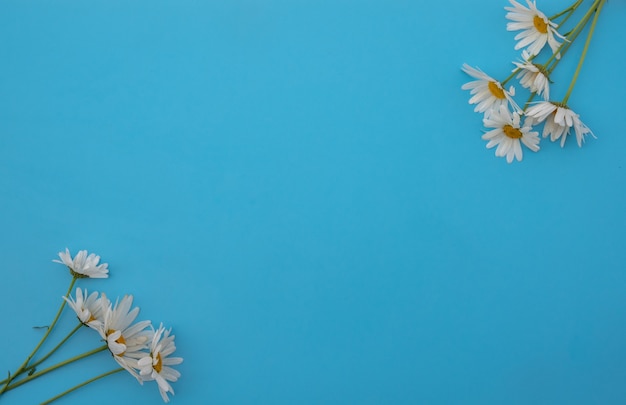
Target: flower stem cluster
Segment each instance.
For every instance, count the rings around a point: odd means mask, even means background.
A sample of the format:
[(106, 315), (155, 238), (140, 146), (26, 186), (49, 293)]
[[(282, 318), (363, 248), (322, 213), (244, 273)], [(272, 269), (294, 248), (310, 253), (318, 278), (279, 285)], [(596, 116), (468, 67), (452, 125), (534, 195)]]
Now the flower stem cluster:
[[(71, 293), (76, 281), (83, 278), (108, 278), (108, 264), (99, 264), (100, 257), (93, 254), (87, 255), (87, 251), (80, 251), (73, 259), (67, 249), (59, 254), (60, 260), (54, 261), (67, 266), (72, 277), (70, 285), (52, 322), (35, 348), (18, 369), (0, 382), (0, 396), (13, 389), (66, 365), (91, 356), (107, 349), (117, 364), (116, 368), (87, 380), (47, 400), (43, 404), (51, 403), (85, 385), (121, 371), (126, 371), (141, 383), (148, 381), (156, 381), (161, 396), (165, 402), (169, 402), (169, 394), (173, 395), (174, 391), (170, 383), (178, 380), (180, 373), (171, 366), (182, 364), (183, 358), (171, 356), (176, 349), (171, 329), (165, 329), (162, 324), (155, 330), (150, 321), (135, 321), (139, 313), (139, 307), (132, 307), (133, 295), (127, 295), (113, 304), (104, 293), (92, 292), (90, 295), (86, 289), (76, 288), (74, 297)], [(104, 344), (92, 350), (40, 370), (37, 368), (43, 363), (79, 330), (84, 328), (94, 330)], [(50, 351), (37, 360), (33, 360), (55, 327), (66, 304), (73, 310), (79, 323)]]
[[(483, 125), (490, 129), (482, 138), (488, 141), (487, 148), (496, 147), (496, 156), (507, 158), (507, 162), (511, 163), (513, 159), (522, 160), (522, 143), (533, 152), (539, 151), (538, 132), (531, 130), (537, 126), (543, 124), (542, 137), (555, 141), (559, 140), (562, 148), (565, 144), (566, 140), (572, 129), (575, 134), (577, 145), (581, 147), (587, 135), (594, 136), (592, 132), (580, 119), (579, 115), (569, 108), (568, 102), (582, 67), (601, 11), (607, 0), (592, 0), (588, 9), (566, 34), (562, 35), (557, 30), (563, 28), (585, 0), (578, 0), (560, 12), (548, 18), (544, 13), (537, 8), (536, 0), (526, 0), (526, 6), (514, 0), (510, 0), (511, 6), (506, 7), (507, 31), (517, 31), (515, 50), (522, 50), (521, 59), (513, 62), (515, 67), (507, 78), (501, 81), (496, 80), (479, 69), (464, 64), (462, 70), (476, 80), (463, 84), (462, 89), (470, 91), (471, 97), (469, 103), (475, 105), (474, 111), (483, 114)], [(550, 77), (573, 43), (588, 25), (587, 37), (576, 68), (564, 97), (560, 101), (552, 98)], [(506, 87), (513, 78), (518, 80), (520, 85), (530, 91), (530, 96), (522, 108), (514, 100), (515, 86)], [(542, 64), (537, 60), (546, 50), (546, 44), (550, 48), (549, 53)], [(542, 97), (541, 101), (534, 102), (535, 97)]]

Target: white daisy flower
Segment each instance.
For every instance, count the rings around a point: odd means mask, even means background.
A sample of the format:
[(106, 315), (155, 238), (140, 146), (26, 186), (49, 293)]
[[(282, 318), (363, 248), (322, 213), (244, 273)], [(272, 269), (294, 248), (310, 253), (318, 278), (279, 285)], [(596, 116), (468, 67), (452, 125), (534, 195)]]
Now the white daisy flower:
[(69, 269), (73, 277), (80, 278), (108, 278), (108, 264), (106, 263), (98, 264), (100, 257), (92, 253), (88, 255), (86, 250), (80, 250), (73, 260), (68, 248), (66, 248), (65, 252), (59, 252), (59, 256), (61, 260), (54, 260), (52, 261), (66, 265)]
[(77, 287), (75, 297), (77, 298), (69, 297), (63, 297), (74, 311), (76, 313), (77, 317), (82, 324), (88, 326), (93, 329), (98, 330), (102, 328), (103, 321), (102, 298), (98, 297), (98, 292), (94, 292), (87, 296), (87, 289), (83, 290)]
[(168, 391), (174, 396), (174, 391), (168, 381), (176, 382), (180, 376), (179, 372), (169, 366), (180, 364), (183, 362), (183, 358), (177, 357), (169, 357), (176, 349), (174, 342), (175, 335), (170, 335), (171, 329), (165, 330), (162, 323), (158, 330), (154, 333), (150, 347), (150, 354), (138, 360), (138, 365), (140, 369), (140, 374), (144, 380), (156, 380), (159, 390), (164, 402), (169, 402)]
[(556, 31), (558, 25), (546, 17), (545, 14), (538, 10), (535, 1), (527, 0), (528, 8), (513, 0), (509, 0), (513, 7), (504, 7), (508, 12), (505, 17), (513, 22), (507, 23), (507, 31), (523, 31), (516, 35), (514, 39), (519, 42), (515, 45), (515, 49), (527, 48), (528, 52), (532, 55), (538, 55), (547, 42), (554, 54), (561, 45), (554, 36), (564, 39), (565, 38)]
[(482, 138), (489, 141), (486, 147), (491, 148), (497, 146), (495, 153), (498, 157), (506, 157), (508, 163), (512, 162), (514, 157), (520, 162), (522, 159), (522, 152), (521, 143), (536, 153), (539, 149), (539, 138), (538, 133), (533, 131), (531, 126), (520, 126), (520, 115), (516, 112), (511, 113), (506, 107), (500, 107), (500, 109), (494, 112), (488, 117), (483, 120), (485, 127), (493, 129), (485, 133)]
[(139, 312), (138, 306), (131, 310), (133, 296), (124, 296), (121, 301), (117, 301), (113, 307), (110, 302), (103, 293), (102, 295), (102, 303), (104, 314), (104, 319), (102, 327), (98, 330), (102, 338), (106, 341), (109, 350), (118, 364), (124, 368), (140, 382), (143, 382), (136, 371), (138, 369), (137, 360), (145, 355), (145, 350), (152, 334), (151, 330), (146, 330), (150, 325), (151, 321), (141, 321), (133, 324)]
[(493, 110), (497, 110), (502, 106), (508, 107), (509, 102), (516, 111), (522, 111), (512, 98), (515, 91), (513, 86), (510, 87), (509, 91), (505, 90), (500, 83), (483, 72), (479, 69), (473, 68), (465, 63), (462, 68), (463, 71), (474, 78), (479, 79), (467, 83), (462, 86), (462, 90), (471, 90), (470, 93), (472, 96), (469, 101), (469, 104), (476, 104), (474, 111), (484, 113), (487, 117)]
[(544, 138), (550, 135), (551, 142), (561, 139), (561, 147), (563, 147), (571, 129), (574, 128), (575, 133), (578, 146), (582, 147), (585, 135), (590, 134), (595, 137), (590, 129), (580, 120), (579, 116), (566, 105), (562, 103), (548, 101), (544, 101), (535, 104), (528, 108), (526, 115), (533, 120), (533, 124), (538, 123), (545, 122), (542, 134)]
[(523, 62), (513, 62), (516, 66), (519, 71), (517, 78), (520, 79), (520, 83), (523, 87), (528, 89), (532, 92), (544, 97), (544, 100), (549, 100), (549, 79), (543, 66), (535, 64), (529, 61), (530, 55), (525, 51), (522, 52)]

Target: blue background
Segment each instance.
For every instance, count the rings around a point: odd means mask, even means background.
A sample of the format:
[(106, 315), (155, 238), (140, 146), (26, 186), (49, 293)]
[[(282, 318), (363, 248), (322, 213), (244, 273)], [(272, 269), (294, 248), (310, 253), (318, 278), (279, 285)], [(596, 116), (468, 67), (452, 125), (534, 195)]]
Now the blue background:
[[(539, 154), (525, 150), (524, 162), (509, 165), (484, 147), (481, 122), (460, 86), (470, 79), (459, 70), (464, 61), (502, 79), (508, 75), (517, 54), (512, 33), (505, 31), (504, 0), (419, 2), (405, 0), (233, 1), (4, 0), (0, 4), (0, 220), (2, 256), (0, 370), (16, 369), (42, 334), (30, 327), (49, 323), (71, 278), (64, 267), (51, 261), (61, 249), (96, 251), (111, 268), (109, 280), (82, 280), (79, 286), (117, 296), (133, 294), (144, 318), (173, 327), (182, 364), (173, 404), (617, 404), (626, 402), (626, 219), (624, 110), (626, 106), (624, 1), (607, 3), (570, 104), (595, 134), (580, 150), (571, 138), (564, 149), (544, 140)], [(103, 353), (6, 394), (2, 404), (37, 403), (114, 365), (108, 354)], [(117, 374), (66, 397), (65, 404), (161, 403), (155, 384), (138, 385), (128, 374)], [(553, 97), (563, 97), (582, 44), (577, 42), (554, 78)], [(95, 335), (84, 329), (53, 360), (60, 360), (101, 344)], [(69, 311), (51, 340), (60, 339), (75, 322)], [(571, 2), (560, 1), (538, 6), (551, 15)]]

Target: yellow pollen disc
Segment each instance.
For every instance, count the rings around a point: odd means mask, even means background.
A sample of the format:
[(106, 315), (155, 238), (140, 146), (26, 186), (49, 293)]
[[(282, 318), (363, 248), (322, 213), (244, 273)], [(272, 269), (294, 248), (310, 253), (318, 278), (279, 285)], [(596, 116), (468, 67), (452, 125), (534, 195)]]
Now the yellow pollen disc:
[(160, 354), (161, 353), (157, 353), (157, 363), (153, 366), (154, 370), (158, 373), (160, 373), (162, 369), (162, 358)]
[(505, 94), (502, 88), (495, 82), (492, 81), (488, 83), (488, 87), (493, 96), (494, 96), (499, 99), (505, 99)]
[(86, 323), (88, 323), (96, 320), (96, 318), (91, 314), (89, 318)]
[(547, 24), (543, 18), (537, 15), (535, 15), (533, 19), (533, 23), (538, 32), (545, 34), (548, 32), (548, 28)]
[(508, 125), (504, 125), (503, 130), (504, 134), (508, 137), (513, 139), (517, 139), (522, 138), (523, 134), (522, 133), (519, 129), (515, 128), (510, 125), (506, 124)]

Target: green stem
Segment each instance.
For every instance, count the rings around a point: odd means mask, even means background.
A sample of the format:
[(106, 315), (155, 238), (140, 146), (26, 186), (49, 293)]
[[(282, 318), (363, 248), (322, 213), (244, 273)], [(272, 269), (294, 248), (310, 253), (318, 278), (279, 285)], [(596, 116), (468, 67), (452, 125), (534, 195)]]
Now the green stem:
[(53, 397), (48, 400), (41, 403), (40, 405), (45, 405), (49, 404), (66, 395), (80, 388), (93, 382), (108, 376), (119, 372), (125, 369), (120, 367), (92, 378), (65, 391)]
[(570, 85), (562, 102), (562, 103), (566, 105), (569, 98), (574, 87), (581, 69), (587, 53), (595, 28), (600, 12), (606, 0), (597, 0), (594, 4), (598, 6), (595, 10), (595, 14), (582, 52), (578, 65), (570, 83)]
[[(24, 362), (13, 375), (11, 375), (5, 380), (4, 387), (0, 391), (0, 395), (9, 389), (8, 387), (13, 379), (23, 373), (31, 360), (40, 348), (49, 335), (56, 324), (67, 302), (63, 299), (61, 305), (55, 317), (38, 344)], [(71, 293), (71, 291), (78, 277), (74, 276), (71, 282), (67, 292), (65, 295), (68, 298)]]
[(507, 83), (509, 81), (519, 72), (520, 68), (515, 68), (509, 76), (501, 82), (501, 86), (504, 87)]
[[(553, 21), (557, 18), (569, 12), (571, 16), (571, 12), (575, 11), (582, 2), (584, 0), (577, 0), (576, 2), (567, 8), (549, 18), (549, 20)], [(562, 25), (565, 21), (565, 20), (561, 23)]]
[(61, 367), (92, 355), (105, 350), (109, 347), (106, 345), (102, 346), (82, 354), (56, 364), (45, 369), (35, 373), (11, 385), (7, 384), (4, 391), (9, 391), (50, 372), (55, 370)]
[(574, 13), (575, 10), (572, 10), (567, 13), (567, 14), (561, 21), (558, 25), (557, 28), (563, 27), (565, 23), (569, 20)]

